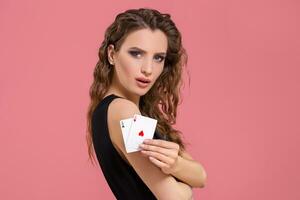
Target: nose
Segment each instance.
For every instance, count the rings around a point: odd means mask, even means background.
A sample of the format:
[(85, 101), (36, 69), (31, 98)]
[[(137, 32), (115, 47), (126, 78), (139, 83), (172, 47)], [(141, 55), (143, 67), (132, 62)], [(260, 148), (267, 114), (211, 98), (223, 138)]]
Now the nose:
[(145, 59), (145, 60), (141, 68), (142, 73), (144, 73), (146, 75), (151, 75), (152, 73), (152, 68), (153, 62), (152, 64), (152, 59)]

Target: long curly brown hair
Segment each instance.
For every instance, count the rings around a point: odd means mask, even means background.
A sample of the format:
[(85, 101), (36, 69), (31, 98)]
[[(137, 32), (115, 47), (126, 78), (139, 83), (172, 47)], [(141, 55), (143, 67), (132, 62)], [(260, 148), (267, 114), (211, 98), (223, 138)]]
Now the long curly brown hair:
[(102, 43), (98, 52), (99, 60), (96, 65), (93, 75), (94, 79), (89, 91), (89, 94), (91, 99), (87, 114), (87, 133), (86, 137), (89, 157), (92, 162), (95, 161), (95, 157), (92, 138), (92, 116), (94, 111), (98, 104), (103, 98), (108, 90), (112, 81), (113, 73), (113, 69), (108, 61), (107, 48), (111, 43), (115, 46), (115, 52), (119, 50), (127, 35), (136, 30), (148, 28), (152, 30), (159, 29), (166, 34), (168, 41), (168, 45), (167, 54), (165, 60), (164, 69), (150, 90), (144, 95), (140, 97), (140, 111), (142, 115), (157, 119), (157, 130), (170, 141), (177, 143), (180, 147), (179, 155), (184, 150), (187, 143), (182, 140), (180, 131), (173, 128), (172, 125), (176, 123), (177, 107), (181, 102), (180, 90), (183, 84), (182, 77), (182, 69), (187, 63), (188, 57), (186, 51), (182, 45), (181, 34), (172, 20), (170, 14), (163, 14), (154, 9), (146, 8), (140, 8), (138, 9), (130, 9), (117, 15), (114, 22), (106, 29), (104, 41)]

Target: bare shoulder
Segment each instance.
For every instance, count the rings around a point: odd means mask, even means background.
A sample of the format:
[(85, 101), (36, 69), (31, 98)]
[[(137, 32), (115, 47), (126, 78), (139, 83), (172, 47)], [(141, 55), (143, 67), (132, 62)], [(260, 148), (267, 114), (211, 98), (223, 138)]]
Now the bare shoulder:
[(131, 101), (124, 98), (116, 98), (110, 103), (109, 107), (109, 111), (112, 117), (112, 119), (129, 115), (140, 114), (139, 108), (138, 108), (136, 104), (135, 104)]
[(141, 152), (137, 152), (127, 153), (125, 147), (119, 122), (120, 120), (133, 117), (134, 114), (142, 114), (136, 104), (126, 99), (120, 98), (115, 98), (110, 104), (108, 108), (108, 127), (110, 136), (113, 143), (120, 151), (120, 152), (126, 159), (143, 181), (157, 198), (162, 200), (167, 199), (180, 199), (180, 190), (179, 185), (173, 176), (165, 174), (161, 171), (159, 167), (155, 166), (147, 157), (143, 156)]

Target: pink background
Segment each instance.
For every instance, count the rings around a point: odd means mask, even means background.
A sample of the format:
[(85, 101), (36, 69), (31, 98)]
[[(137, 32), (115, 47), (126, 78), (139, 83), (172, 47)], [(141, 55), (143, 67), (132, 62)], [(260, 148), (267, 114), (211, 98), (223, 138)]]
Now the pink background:
[(0, 199), (50, 200), (55, 199), (114, 199), (98, 165), (94, 168), (88, 161), (85, 139), (87, 105), (89, 101), (88, 90), (92, 80), (92, 73), (97, 60), (98, 49), (103, 39), (105, 29), (113, 21), (116, 14), (129, 8), (150, 7), (170, 14), (182, 33), (184, 43), (189, 55), (188, 69), (191, 76), (190, 89), (187, 78), (184, 90), (184, 99), (179, 108), (179, 114), (176, 127), (180, 129), (189, 143), (188, 150), (196, 160), (203, 164), (208, 174), (208, 182), (204, 189), (194, 188), (195, 199), (265, 200), (300, 199), (299, 187), (300, 183), (299, 173), (300, 165), (299, 146), (300, 76), (300, 41), (299, 37), (300, 3), (295, 0), (267, 0), (241, 1), (237, 0), (173, 1), (98, 1), (47, 1), (30, 0), (24, 1), (0, 0), (0, 7), (0, 153), (1, 162), (0, 175)]

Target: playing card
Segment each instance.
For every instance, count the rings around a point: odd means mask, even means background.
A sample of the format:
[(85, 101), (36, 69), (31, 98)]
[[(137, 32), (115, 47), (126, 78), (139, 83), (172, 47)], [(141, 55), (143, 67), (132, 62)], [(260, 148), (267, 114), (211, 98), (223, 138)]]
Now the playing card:
[(126, 118), (128, 119), (124, 119), (120, 120), (120, 125), (122, 133), (123, 139), (125, 145), (126, 151), (130, 151), (129, 150), (127, 147), (127, 141), (129, 134), (129, 132), (133, 118)]
[(139, 148), (139, 144), (144, 143), (142, 142), (146, 139), (152, 139), (156, 128), (157, 122), (157, 120), (149, 117), (144, 116), (137, 114), (136, 113), (133, 117), (130, 128), (128, 137), (126, 143), (126, 149), (128, 150), (127, 153), (129, 153), (141, 150), (141, 148)]

